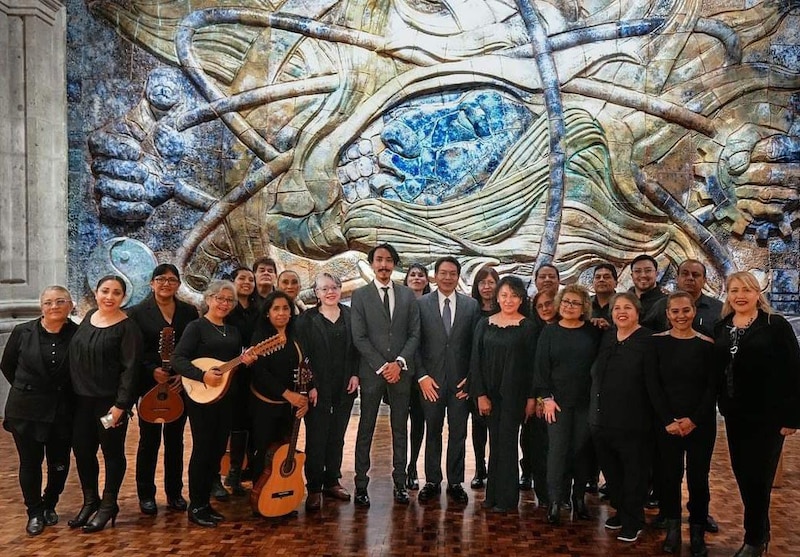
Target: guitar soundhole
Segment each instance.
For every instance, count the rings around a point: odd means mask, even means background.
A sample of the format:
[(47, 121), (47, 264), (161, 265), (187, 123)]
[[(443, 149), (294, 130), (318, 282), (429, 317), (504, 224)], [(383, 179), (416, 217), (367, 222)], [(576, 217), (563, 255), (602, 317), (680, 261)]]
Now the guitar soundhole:
[(158, 400), (163, 402), (164, 401), (168, 398), (168, 394), (163, 392), (159, 392), (157, 395), (157, 398)]
[(296, 465), (296, 461), (292, 460), (286, 459), (283, 463), (281, 467), (281, 474), (285, 477), (292, 475), (295, 469)]

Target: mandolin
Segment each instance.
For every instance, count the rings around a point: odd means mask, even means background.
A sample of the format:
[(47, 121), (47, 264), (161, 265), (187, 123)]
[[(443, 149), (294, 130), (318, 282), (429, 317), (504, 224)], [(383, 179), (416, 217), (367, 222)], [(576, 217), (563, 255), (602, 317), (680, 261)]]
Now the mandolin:
[[(221, 384), (214, 387), (206, 385), (204, 382), (182, 377), (183, 387), (188, 396), (195, 402), (205, 404), (216, 402), (223, 397), (229, 388), (234, 371), (242, 361), (241, 356), (226, 362), (222, 362), (213, 358), (204, 357), (192, 360), (193, 365), (204, 371), (208, 371), (215, 368), (221, 372), (223, 380)], [(279, 333), (249, 348), (250, 353), (256, 356), (268, 354), (285, 347), (286, 339), (285, 335)]]
[[(267, 451), (264, 471), (254, 484), (250, 497), (251, 508), (264, 517), (280, 517), (293, 512), (300, 504), (305, 494), (305, 485), (303, 477), (303, 470), (305, 455), (296, 449), (299, 433), (301, 418), (295, 417), (294, 424), (289, 443), (272, 445)], [(300, 365), (295, 378), (295, 391), (307, 395), (312, 375), (306, 358)]]
[[(137, 407), (140, 418), (148, 422), (161, 424), (173, 422), (181, 417), (185, 411), (182, 396), (171, 389), (169, 380), (157, 384), (139, 400)], [(161, 330), (159, 341), (159, 350), (162, 369), (167, 372), (171, 371), (170, 360), (175, 344), (175, 335), (173, 327), (166, 327)]]

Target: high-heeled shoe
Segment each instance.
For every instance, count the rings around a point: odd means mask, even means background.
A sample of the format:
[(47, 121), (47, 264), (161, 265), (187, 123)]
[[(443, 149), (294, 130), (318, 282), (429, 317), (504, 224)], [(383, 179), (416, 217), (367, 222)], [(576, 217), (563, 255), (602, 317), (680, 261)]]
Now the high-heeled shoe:
[(68, 521), (69, 528), (74, 529), (85, 526), (89, 520), (98, 510), (101, 505), (96, 493), (84, 492), (84, 504), (76, 516), (72, 519)]
[(768, 546), (768, 542), (763, 544), (753, 545), (744, 543), (739, 550), (735, 553), (734, 557), (762, 557), (767, 550)]
[(86, 533), (91, 533), (103, 530), (109, 521), (110, 519), (112, 527), (115, 527), (116, 518), (119, 512), (119, 508), (116, 502), (107, 504), (104, 500), (97, 512), (87, 524), (83, 526), (82, 531)]

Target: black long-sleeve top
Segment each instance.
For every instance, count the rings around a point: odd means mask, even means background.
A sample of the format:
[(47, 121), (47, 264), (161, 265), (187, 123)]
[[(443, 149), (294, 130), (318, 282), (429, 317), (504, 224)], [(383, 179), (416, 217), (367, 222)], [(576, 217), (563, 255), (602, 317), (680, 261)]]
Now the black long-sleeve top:
[[(730, 353), (732, 320), (733, 315), (729, 315), (718, 324), (715, 330), (715, 352), (718, 376), (719, 394), (718, 400), (720, 411), (724, 416), (771, 424), (777, 427), (800, 428), (800, 349), (792, 327), (781, 315), (764, 313), (760, 309), (757, 318), (745, 331), (738, 344), (738, 349), (730, 371), (726, 373), (731, 357)], [(731, 381), (729, 393), (728, 377)]]
[(336, 404), (345, 397), (354, 395), (347, 394), (347, 386), (352, 376), (358, 377), (358, 353), (352, 341), (350, 308), (340, 303), (340, 317), (334, 324), (320, 313), (318, 308), (312, 308), (304, 312), (296, 321), (296, 330), (305, 355), (309, 358), (315, 385), (318, 391), (318, 404)]
[(713, 364), (713, 343), (698, 336), (688, 339), (681, 339), (673, 337), (667, 333), (660, 333), (653, 336), (656, 377), (651, 397), (657, 416), (663, 426), (667, 426), (678, 418), (689, 417), (696, 426), (715, 422), (716, 375)]
[[(296, 337), (293, 333), (293, 328), (286, 328), (286, 343), (281, 349), (261, 357), (251, 366), (252, 388), (260, 395), (276, 402), (288, 402), (282, 397), (285, 390), (295, 391), (295, 373), (301, 361), (304, 356)], [(254, 336), (252, 340), (254, 344), (262, 341), (277, 333), (268, 327), (262, 327)]]
[(188, 323), (180, 340), (177, 344), (171, 360), (173, 369), (187, 378), (199, 381), (203, 381), (203, 371), (191, 363), (193, 359), (204, 357), (214, 358), (224, 363), (237, 357), (241, 354), (242, 348), (240, 333), (236, 327), (226, 324), (221, 327), (217, 327), (204, 317)]
[(525, 399), (534, 397), (533, 383), (536, 348), (540, 328), (529, 318), (523, 318), (517, 326), (500, 327), (490, 323), (485, 317), (478, 322), (473, 337), (473, 346), (470, 364), (469, 387), (470, 395), (473, 399), (486, 394), (491, 400), (498, 396), (505, 400), (521, 402)]
[(40, 441), (47, 440), (50, 425), (57, 420), (69, 420), (71, 391), (68, 352), (69, 343), (79, 326), (69, 319), (58, 333), (49, 333), (41, 326), (41, 318), (15, 326), (9, 337), (0, 364), (0, 369), (11, 386), (6, 404), (3, 423), (5, 429), (24, 435), (30, 435)]
[[(649, 314), (654, 304), (663, 298), (668, 297), (657, 284), (652, 288), (644, 292), (638, 297), (641, 305), (641, 311), (639, 314), (643, 320)], [(635, 294), (635, 288), (631, 287), (628, 291)]]
[[(721, 316), (722, 302), (721, 302), (702, 293), (699, 298), (695, 301), (696, 313), (693, 323), (693, 328), (697, 331), (709, 337), (713, 337), (716, 323), (720, 322)], [(641, 321), (642, 325), (647, 327), (657, 332), (667, 331), (671, 326), (666, 315), (667, 301), (666, 297), (658, 300), (654, 303), (650, 310)]]
[(601, 332), (589, 322), (584, 322), (582, 326), (574, 329), (566, 328), (557, 323), (545, 326), (540, 333), (536, 351), (534, 389), (536, 396), (554, 398), (561, 408), (587, 407), (589, 403), (591, 383), (591, 368), (596, 358)]
[(255, 294), (250, 297), (249, 305), (246, 308), (239, 303), (235, 306), (226, 319), (226, 322), (238, 328), (242, 339), (243, 347), (246, 348), (251, 345), (251, 340), (259, 318), (263, 314), (261, 313), (262, 305)]
[(655, 376), (652, 343), (652, 330), (641, 327), (623, 341), (618, 341), (616, 328), (606, 331), (602, 339), (596, 362), (592, 369), (592, 381), (589, 422), (593, 426), (640, 432), (652, 431), (653, 427), (653, 411), (648, 390), (648, 382), (652, 383)]
[(129, 318), (136, 322), (142, 333), (143, 343), (142, 374), (139, 380), (139, 395), (144, 394), (157, 385), (152, 373), (163, 364), (160, 351), (160, 333), (166, 327), (173, 327), (175, 344), (179, 341), (188, 324), (199, 317), (197, 309), (192, 305), (177, 299), (175, 300), (176, 308), (171, 323), (167, 322), (152, 295), (128, 311)]
[(128, 411), (135, 402), (137, 393), (137, 381), (141, 373), (142, 343), (141, 333), (136, 323), (128, 318), (107, 327), (95, 327), (91, 322), (92, 311), (86, 315), (72, 339), (69, 349), (70, 369), (71, 380), (75, 393), (80, 396), (103, 398), (114, 397), (114, 406)]

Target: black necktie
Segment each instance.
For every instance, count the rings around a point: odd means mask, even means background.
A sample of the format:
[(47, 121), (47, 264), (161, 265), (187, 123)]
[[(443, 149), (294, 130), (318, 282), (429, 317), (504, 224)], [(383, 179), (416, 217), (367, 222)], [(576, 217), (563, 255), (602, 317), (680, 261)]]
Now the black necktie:
[(380, 287), (383, 291), (383, 305), (387, 315), (391, 320), (391, 314), (389, 300), (389, 287)]
[(452, 325), (452, 317), (450, 303), (450, 299), (445, 297), (444, 303), (444, 307), (442, 311), (442, 318), (446, 334), (449, 336), (451, 331)]

